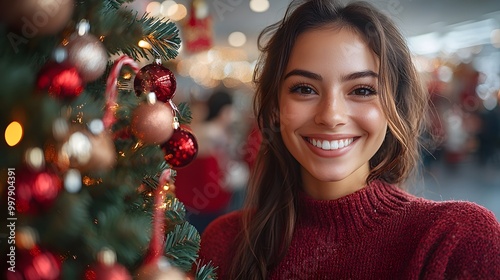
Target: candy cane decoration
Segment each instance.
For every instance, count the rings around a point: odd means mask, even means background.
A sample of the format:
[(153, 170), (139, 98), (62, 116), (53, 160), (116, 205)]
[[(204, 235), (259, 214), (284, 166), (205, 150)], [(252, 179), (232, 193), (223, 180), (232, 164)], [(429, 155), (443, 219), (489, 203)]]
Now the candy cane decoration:
[(106, 84), (106, 99), (105, 110), (103, 118), (103, 122), (106, 129), (108, 129), (115, 123), (116, 119), (114, 115), (114, 108), (116, 107), (117, 103), (118, 92), (117, 87), (118, 79), (121, 69), (125, 65), (129, 65), (136, 74), (140, 69), (137, 63), (131, 58), (125, 55), (121, 55), (115, 62), (112, 68)]
[(149, 246), (148, 251), (144, 263), (147, 264), (151, 263), (156, 260), (163, 255), (164, 251), (165, 221), (165, 209), (163, 205), (166, 195), (164, 187), (168, 181), (169, 183), (171, 176), (171, 169), (165, 169), (160, 176), (158, 184), (154, 194), (154, 203), (152, 229), (152, 235)]

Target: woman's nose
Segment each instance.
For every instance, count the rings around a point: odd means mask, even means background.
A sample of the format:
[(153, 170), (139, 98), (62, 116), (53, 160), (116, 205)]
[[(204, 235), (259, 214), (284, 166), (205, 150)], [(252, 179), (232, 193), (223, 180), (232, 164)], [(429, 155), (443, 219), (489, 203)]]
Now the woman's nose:
[(330, 127), (335, 127), (346, 123), (348, 114), (347, 102), (343, 96), (336, 95), (326, 98), (320, 102), (319, 107), (316, 113), (315, 120), (316, 124), (324, 125)]

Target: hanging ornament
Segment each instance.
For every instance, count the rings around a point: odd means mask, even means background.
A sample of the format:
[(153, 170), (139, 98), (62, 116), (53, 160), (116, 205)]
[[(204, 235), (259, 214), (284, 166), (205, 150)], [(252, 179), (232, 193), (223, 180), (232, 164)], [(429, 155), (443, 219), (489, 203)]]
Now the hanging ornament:
[(90, 82), (95, 80), (102, 76), (106, 69), (108, 58), (107, 52), (101, 41), (96, 37), (88, 32), (90, 26), (87, 21), (83, 20), (77, 25), (77, 32), (70, 38), (67, 46), (68, 60), (69, 63), (75, 66), (84, 82)]
[(132, 278), (127, 269), (123, 266), (117, 263), (116, 262), (116, 256), (115, 252), (110, 249), (106, 248), (98, 253), (97, 259), (97, 263), (91, 266), (86, 271), (84, 277), (85, 280), (131, 280)]
[(42, 212), (48, 209), (53, 203), (57, 197), (62, 187), (62, 183), (60, 179), (56, 174), (46, 170), (37, 172), (32, 171), (26, 168), (19, 171), (19, 176), (16, 182), (16, 209), (21, 213), (27, 213), (34, 214)]
[(0, 21), (6, 23), (18, 31), (20, 31), (22, 36), (26, 38), (31, 38), (42, 35), (55, 34), (62, 30), (67, 24), (72, 16), (75, 5), (74, 0), (46, 0), (42, 1), (38, 0), (25, 0), (21, 1), (1, 1), (0, 6)]
[(151, 263), (141, 266), (136, 273), (134, 279), (139, 280), (186, 280), (186, 275), (179, 269), (171, 265), (169, 261), (165, 257), (161, 257)]
[(80, 95), (84, 88), (83, 80), (75, 67), (67, 63), (59, 63), (52, 61), (46, 64), (40, 71), (37, 78), (37, 88), (40, 90), (48, 90), (49, 95), (62, 100), (70, 100)]
[(55, 280), (60, 279), (61, 269), (61, 263), (54, 254), (46, 250), (41, 249), (37, 246), (35, 246), (29, 250), (17, 250), (13, 266), (15, 271), (6, 270), (5, 280), (17, 280), (21, 279), (32, 280)]
[(194, 53), (204, 51), (210, 49), (213, 44), (213, 39), (214, 35), (213, 30), (213, 21), (209, 11), (208, 6), (204, 0), (194, 0), (191, 5), (188, 17), (183, 24), (183, 41), (188, 52)]
[(134, 80), (134, 88), (137, 96), (151, 92), (155, 93), (158, 101), (166, 102), (174, 97), (176, 86), (176, 79), (172, 71), (165, 67), (161, 65), (161, 61), (156, 61), (155, 63), (147, 65), (140, 69), (136, 76)]
[(145, 144), (157, 144), (165, 142), (172, 136), (173, 130), (173, 126), (174, 117), (171, 106), (162, 102), (157, 102), (154, 93), (150, 93), (148, 96), (148, 102), (142, 103), (133, 111), (132, 116), (131, 125), (132, 133)]
[(175, 130), (173, 134), (168, 141), (162, 144), (161, 147), (165, 155), (165, 159), (172, 167), (177, 168), (183, 167), (189, 164), (196, 157), (198, 150), (198, 146), (197, 141), (195, 137), (189, 130), (184, 127), (179, 127), (181, 128)]

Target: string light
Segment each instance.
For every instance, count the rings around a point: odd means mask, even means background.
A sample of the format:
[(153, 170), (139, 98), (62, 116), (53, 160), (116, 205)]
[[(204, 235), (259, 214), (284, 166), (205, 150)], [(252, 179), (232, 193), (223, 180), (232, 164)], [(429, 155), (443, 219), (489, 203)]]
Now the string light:
[(21, 140), (23, 135), (23, 129), (20, 123), (16, 121), (12, 121), (7, 127), (5, 131), (5, 139), (8, 145), (12, 147), (13, 146), (17, 145)]

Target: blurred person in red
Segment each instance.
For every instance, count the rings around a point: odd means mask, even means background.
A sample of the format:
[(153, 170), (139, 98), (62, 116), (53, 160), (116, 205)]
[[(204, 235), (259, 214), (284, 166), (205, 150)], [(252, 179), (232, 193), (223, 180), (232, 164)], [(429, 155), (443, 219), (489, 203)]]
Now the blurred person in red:
[(232, 140), (231, 127), (235, 118), (232, 94), (221, 90), (213, 93), (206, 102), (206, 116), (203, 121), (192, 124), (192, 129), (198, 143), (198, 155), (188, 166), (178, 169), (175, 181), (176, 191), (176, 197), (185, 205), (187, 213), (187, 220), (201, 233), (210, 222), (219, 216), (227, 212), (231, 199), (232, 192), (229, 186), (227, 170), (230, 160), (230, 149)]

